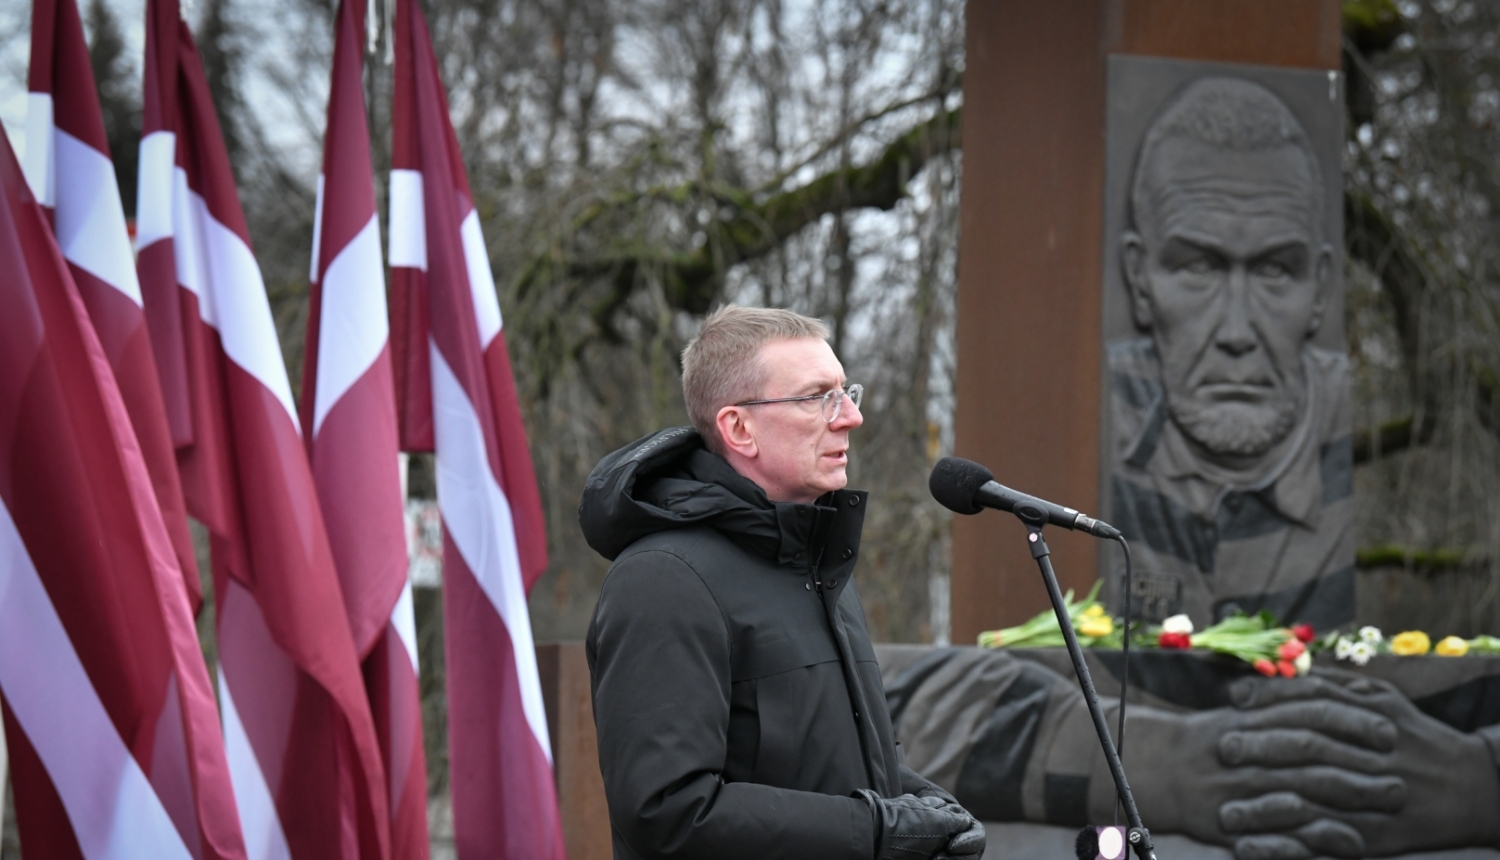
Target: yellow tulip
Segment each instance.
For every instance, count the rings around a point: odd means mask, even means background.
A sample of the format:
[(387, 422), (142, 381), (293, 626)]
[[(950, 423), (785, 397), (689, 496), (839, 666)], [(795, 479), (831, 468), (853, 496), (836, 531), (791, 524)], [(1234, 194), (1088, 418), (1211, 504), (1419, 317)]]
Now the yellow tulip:
[(1087, 618), (1096, 618), (1105, 616), (1105, 609), (1101, 604), (1095, 603), (1085, 609), (1083, 615)]
[(1459, 637), (1450, 635), (1439, 642), (1434, 649), (1437, 654), (1444, 656), (1463, 656), (1469, 652), (1469, 645), (1467, 641)]
[(1394, 636), (1390, 642), (1391, 651), (1395, 654), (1405, 656), (1422, 655), (1428, 653), (1431, 649), (1431, 641), (1427, 634), (1421, 631), (1405, 631)]
[(1086, 617), (1078, 627), (1078, 632), (1084, 636), (1094, 638), (1098, 638), (1106, 636), (1113, 632), (1114, 628), (1112, 619), (1106, 615)]

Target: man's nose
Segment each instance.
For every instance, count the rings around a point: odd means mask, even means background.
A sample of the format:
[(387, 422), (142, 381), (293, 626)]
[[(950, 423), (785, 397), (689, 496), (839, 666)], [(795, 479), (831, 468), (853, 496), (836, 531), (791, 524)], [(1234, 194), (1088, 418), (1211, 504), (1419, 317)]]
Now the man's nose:
[(845, 397), (841, 402), (839, 410), (834, 420), (830, 425), (830, 429), (838, 431), (857, 428), (863, 424), (863, 416), (858, 406), (853, 403), (852, 399)]
[(1257, 348), (1256, 336), (1251, 324), (1248, 276), (1245, 267), (1237, 265), (1231, 268), (1229, 275), (1227, 306), (1222, 320), (1215, 333), (1215, 345), (1236, 358)]

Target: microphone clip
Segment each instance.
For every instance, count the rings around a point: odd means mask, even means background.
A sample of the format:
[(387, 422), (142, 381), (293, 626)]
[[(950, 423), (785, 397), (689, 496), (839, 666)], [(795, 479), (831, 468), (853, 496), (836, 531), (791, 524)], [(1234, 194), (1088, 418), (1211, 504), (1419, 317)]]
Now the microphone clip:
[(1027, 521), (1025, 525), (1028, 535), (1028, 544), (1032, 557), (1038, 561), (1051, 554), (1042, 533), (1043, 525)]
[(1022, 500), (1017, 502), (1011, 512), (1024, 522), (1029, 530), (1035, 529), (1038, 533), (1049, 521), (1048, 511), (1029, 500)]

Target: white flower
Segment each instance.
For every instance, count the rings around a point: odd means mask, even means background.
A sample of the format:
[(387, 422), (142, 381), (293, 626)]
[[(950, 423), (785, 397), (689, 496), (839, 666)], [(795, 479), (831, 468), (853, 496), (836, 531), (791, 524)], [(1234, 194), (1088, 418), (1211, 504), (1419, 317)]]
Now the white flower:
[(1310, 651), (1305, 650), (1293, 661), (1296, 667), (1299, 675), (1306, 675), (1310, 670), (1312, 662), (1312, 656)]
[(1360, 640), (1366, 643), (1375, 644), (1383, 641), (1383, 636), (1381, 632), (1378, 628), (1371, 626), (1364, 626), (1359, 631), (1359, 636)]
[(1164, 620), (1162, 624), (1162, 630), (1167, 633), (1182, 634), (1192, 634), (1194, 631), (1194, 626), (1189, 617), (1185, 614), (1177, 614)]
[(1362, 641), (1353, 644), (1350, 653), (1350, 659), (1356, 664), (1360, 666), (1366, 666), (1371, 658), (1376, 653), (1374, 645), (1367, 641)]
[(1335, 653), (1338, 660), (1346, 660), (1350, 659), (1354, 643), (1346, 637), (1341, 636), (1337, 641), (1335, 647)]

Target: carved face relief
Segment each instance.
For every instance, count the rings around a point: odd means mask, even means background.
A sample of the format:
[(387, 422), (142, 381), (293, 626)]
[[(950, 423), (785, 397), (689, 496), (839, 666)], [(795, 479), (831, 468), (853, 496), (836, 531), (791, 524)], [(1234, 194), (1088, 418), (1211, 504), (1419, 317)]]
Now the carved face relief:
[(1145, 165), (1145, 210), (1136, 213), (1139, 232), (1127, 232), (1122, 243), (1123, 263), (1137, 325), (1149, 330), (1160, 359), (1168, 406), (1175, 423), (1212, 458), (1237, 468), (1269, 452), (1295, 425), (1307, 392), (1300, 353), (1321, 322), (1324, 289), (1330, 277), (1331, 251), (1320, 242), (1318, 198), (1321, 193), (1304, 151), (1293, 145), (1250, 151), (1233, 151), (1190, 140), (1164, 140)]

